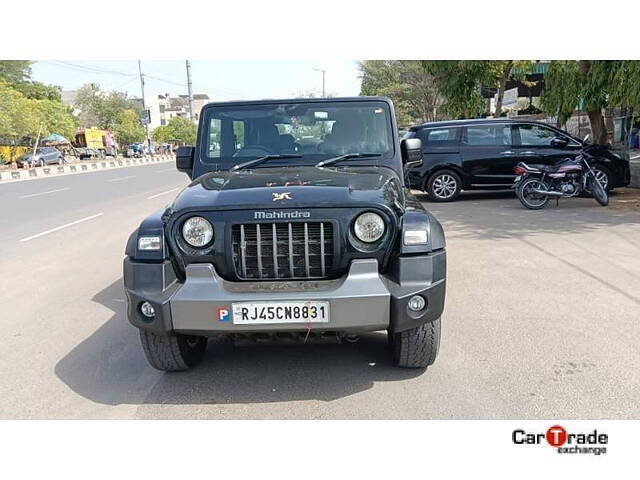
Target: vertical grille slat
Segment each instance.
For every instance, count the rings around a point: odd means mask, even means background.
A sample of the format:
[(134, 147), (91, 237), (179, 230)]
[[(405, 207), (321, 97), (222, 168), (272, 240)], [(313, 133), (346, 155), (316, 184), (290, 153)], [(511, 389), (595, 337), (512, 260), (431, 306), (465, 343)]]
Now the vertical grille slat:
[(288, 238), (289, 260), (289, 267), (291, 279), (295, 277), (295, 273), (293, 255), (293, 243), (292, 226), (290, 222), (288, 225)]
[(232, 226), (232, 254), (237, 276), (244, 280), (275, 279), (313, 279), (326, 278), (333, 273), (333, 255), (335, 251), (332, 222), (278, 222), (238, 224)]
[(325, 276), (325, 247), (324, 242), (325, 244), (324, 233), (324, 223), (320, 223), (320, 258), (321, 272), (321, 276)]
[(244, 277), (246, 277), (247, 273), (246, 260), (246, 249), (245, 234), (244, 225), (240, 225), (240, 239), (241, 261), (241, 270)]
[(278, 268), (279, 270), (278, 260), (277, 255), (278, 257), (277, 238), (277, 232), (276, 225), (274, 222), (272, 225), (272, 242), (273, 254), (274, 274), (275, 278), (279, 278)]
[(261, 235), (260, 224), (256, 224), (256, 242), (257, 256), (258, 272), (259, 278), (263, 278), (262, 254), (262, 246)]
[(305, 272), (307, 277), (310, 277), (309, 253), (309, 246), (308, 229), (308, 225), (305, 221), (304, 226), (304, 244), (305, 266)]

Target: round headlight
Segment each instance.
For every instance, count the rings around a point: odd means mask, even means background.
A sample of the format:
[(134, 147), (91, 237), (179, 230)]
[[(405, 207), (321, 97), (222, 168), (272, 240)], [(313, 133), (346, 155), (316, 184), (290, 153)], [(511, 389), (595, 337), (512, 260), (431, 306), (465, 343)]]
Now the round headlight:
[(182, 234), (185, 241), (190, 245), (194, 247), (203, 247), (209, 244), (213, 238), (213, 228), (209, 221), (202, 217), (194, 216), (185, 221), (182, 228)]
[(385, 231), (385, 224), (383, 219), (378, 214), (371, 212), (366, 212), (357, 217), (354, 226), (354, 232), (357, 238), (363, 242), (370, 243), (377, 241), (382, 237)]

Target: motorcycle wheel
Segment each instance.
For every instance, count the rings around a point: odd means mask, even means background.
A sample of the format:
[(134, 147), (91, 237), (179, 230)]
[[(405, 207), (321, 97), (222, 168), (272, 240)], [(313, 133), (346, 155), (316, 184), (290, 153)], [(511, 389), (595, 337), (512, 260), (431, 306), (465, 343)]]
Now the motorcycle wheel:
[(536, 178), (530, 178), (523, 181), (516, 190), (517, 196), (523, 206), (529, 209), (537, 210), (538, 209), (543, 209), (549, 201), (549, 197), (547, 195), (543, 195), (533, 192), (534, 189), (542, 189), (547, 190), (546, 186), (543, 182)]
[(609, 202), (609, 197), (606, 191), (600, 182), (596, 180), (594, 176), (590, 176), (589, 182), (590, 184), (590, 189), (593, 196), (596, 200), (601, 206), (607, 206)]

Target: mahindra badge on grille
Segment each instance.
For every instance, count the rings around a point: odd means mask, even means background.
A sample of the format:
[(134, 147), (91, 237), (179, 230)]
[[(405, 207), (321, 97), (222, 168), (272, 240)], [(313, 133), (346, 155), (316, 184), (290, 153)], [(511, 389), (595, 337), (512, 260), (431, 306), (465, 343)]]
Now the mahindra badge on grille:
[(291, 196), (291, 192), (284, 192), (280, 193), (274, 192), (272, 194), (272, 201), (276, 202), (277, 201), (288, 200), (292, 200)]

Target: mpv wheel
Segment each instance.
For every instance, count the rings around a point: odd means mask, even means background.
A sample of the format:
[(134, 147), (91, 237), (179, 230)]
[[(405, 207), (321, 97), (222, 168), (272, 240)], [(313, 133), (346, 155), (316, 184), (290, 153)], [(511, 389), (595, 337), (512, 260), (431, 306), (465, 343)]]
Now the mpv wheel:
[(458, 196), (461, 190), (461, 179), (456, 173), (450, 170), (441, 170), (432, 175), (427, 182), (426, 191), (432, 200), (438, 202), (454, 201)]

